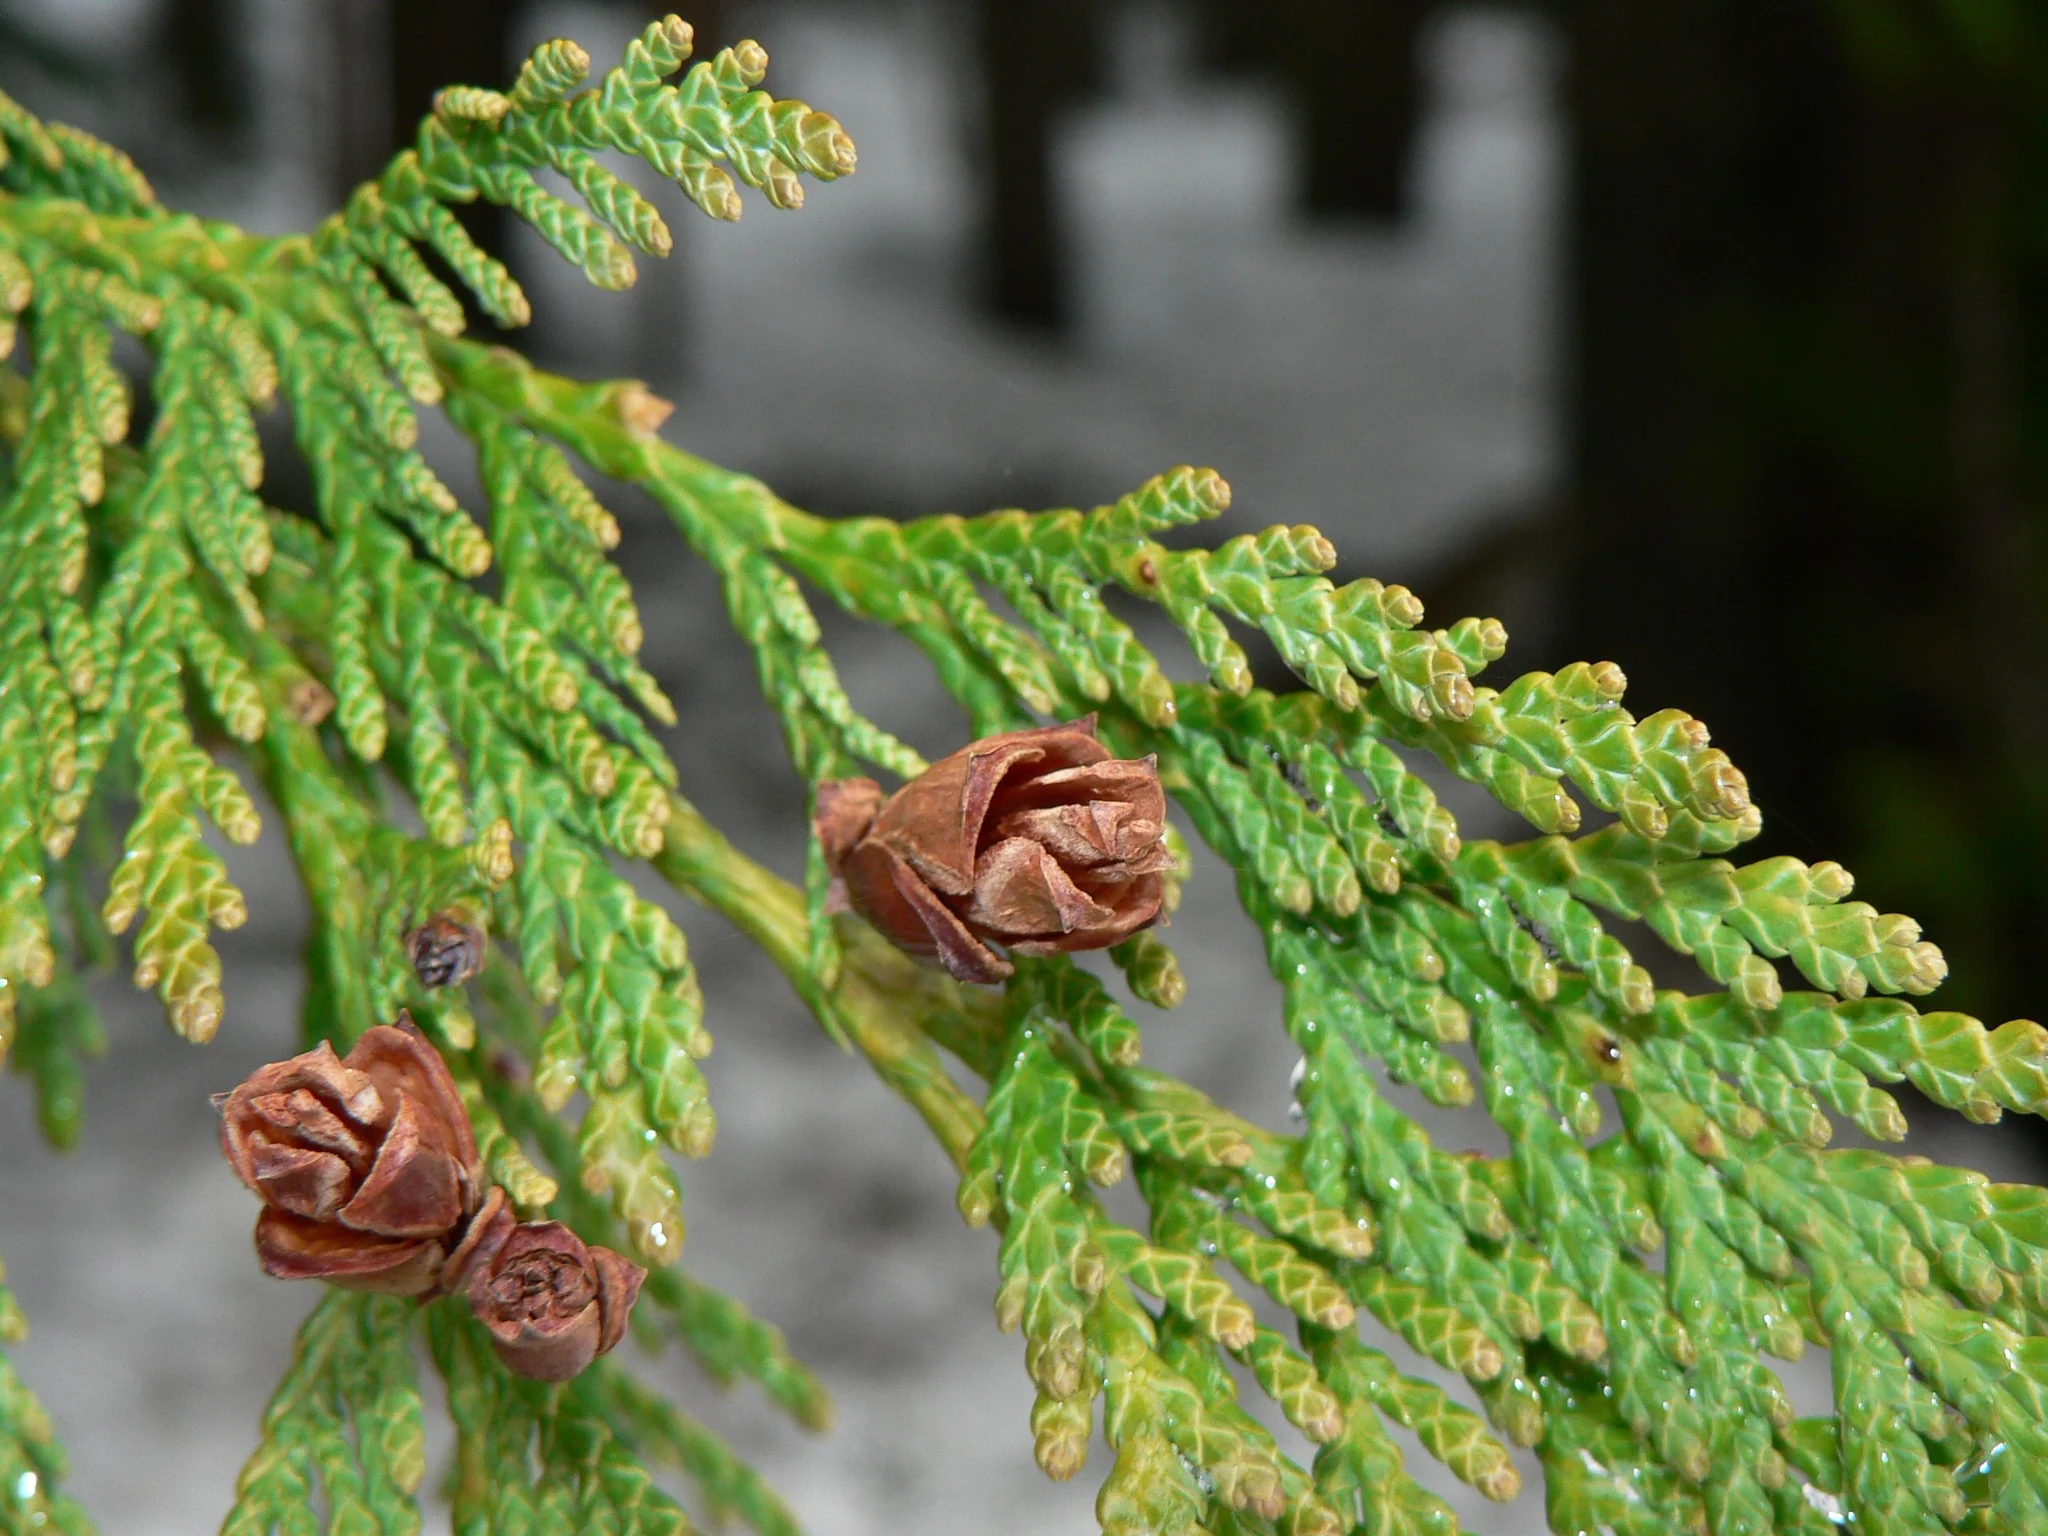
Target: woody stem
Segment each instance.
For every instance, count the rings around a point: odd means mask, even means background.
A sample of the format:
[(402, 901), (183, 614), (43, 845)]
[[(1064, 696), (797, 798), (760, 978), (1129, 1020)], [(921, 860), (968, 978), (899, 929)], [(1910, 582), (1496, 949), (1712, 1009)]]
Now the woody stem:
[(897, 953), (872, 933), (852, 923), (843, 924), (844, 962), (836, 984), (827, 989), (809, 967), (806, 907), (800, 891), (740, 852), (688, 802), (673, 796), (664, 849), (651, 860), (656, 871), (684, 894), (726, 917), (769, 955), (828, 1033), (835, 1029), (862, 1054), (884, 1082), (916, 1108), (957, 1167), (983, 1124), (982, 1108), (952, 1080), (934, 1044), (943, 1045), (984, 1078), (992, 1072), (1001, 1035), (1000, 1004), (995, 994), (971, 991)]

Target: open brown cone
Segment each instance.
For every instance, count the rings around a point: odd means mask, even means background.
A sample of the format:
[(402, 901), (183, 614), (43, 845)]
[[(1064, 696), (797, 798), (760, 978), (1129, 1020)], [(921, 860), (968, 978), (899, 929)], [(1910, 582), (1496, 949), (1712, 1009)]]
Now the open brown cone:
[(265, 1065), (220, 1100), (222, 1149), (237, 1175), (265, 1201), (254, 1237), (264, 1272), (280, 1278), (319, 1278), (346, 1288), (406, 1295), (428, 1295), (440, 1287), (444, 1264), (484, 1202), (486, 1190), (472, 1128), (447, 1066), (403, 1013), (395, 1025), (372, 1027), (343, 1059), (326, 1043), (287, 1061)]
[(983, 738), (939, 761), (886, 799), (873, 779), (853, 778), (819, 785), (815, 830), (850, 906), (901, 949), (938, 964), (963, 982), (996, 982), (1014, 970), (1001, 951), (1035, 955), (1109, 947), (1158, 920), (1170, 855), (1163, 842), (1165, 802), (1154, 758), (1118, 760), (1097, 740), (1092, 715), (1075, 722)]

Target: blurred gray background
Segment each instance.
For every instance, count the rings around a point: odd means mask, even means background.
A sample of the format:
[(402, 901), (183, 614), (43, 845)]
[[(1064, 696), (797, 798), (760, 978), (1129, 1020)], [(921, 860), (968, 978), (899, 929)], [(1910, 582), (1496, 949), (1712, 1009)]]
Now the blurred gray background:
[[(1353, 573), (1411, 584), (1442, 621), (1477, 609), (1508, 621), (1514, 670), (1565, 660), (1552, 520), (1565, 460), (1563, 45), (1555, 27), (1532, 11), (1450, 5), (1366, 45), (1393, 52), (1413, 97), (1392, 124), (1325, 122), (1332, 107), (1261, 67), (1217, 68), (1215, 20), (1189, 4), (1068, 5), (1086, 78), (982, 67), (1006, 47), (998, 8), (919, 0), (791, 1), (701, 11), (705, 43), (760, 37), (773, 58), (767, 86), (837, 114), (860, 145), (860, 173), (781, 215), (753, 196), (738, 227), (715, 226), (668, 196), (678, 250), (627, 295), (599, 295), (522, 229), (499, 233), (538, 313), (526, 344), (553, 367), (643, 377), (677, 404), (669, 436), (820, 511), (898, 513), (1097, 503), (1180, 461), (1216, 465), (1237, 491), (1224, 534), (1284, 521), (1322, 526)], [(816, 1438), (781, 1423), (746, 1386), (723, 1395), (680, 1358), (645, 1366), (762, 1467), (815, 1534), (1085, 1531), (1105, 1452), (1062, 1488), (1032, 1465), (1020, 1344), (990, 1324), (995, 1241), (953, 1215), (950, 1171), (912, 1114), (822, 1037), (742, 940), (708, 914), (680, 909), (710, 1000), (718, 1147), (685, 1173), (689, 1266), (782, 1325), (837, 1398), (839, 1425)], [(117, 977), (99, 985), (114, 1049), (91, 1075), (85, 1145), (61, 1157), (38, 1141), (25, 1084), (0, 1078), (0, 1253), (35, 1331), (14, 1356), (70, 1443), (76, 1491), (112, 1536), (214, 1530), (309, 1293), (259, 1276), (247, 1245), (254, 1204), (218, 1160), (206, 1095), (295, 1046), (304, 909), (279, 838), (231, 854), (253, 921), (226, 939), (229, 1015), (213, 1045), (185, 1047)], [(377, 162), (406, 80), (381, 69), (395, 26), (427, 26), (434, 8), (265, 0), (158, 6), (139, 0), (44, 0), (6, 7), (0, 80), (44, 115), (78, 121), (133, 149), (166, 200), (268, 231), (309, 226)], [(688, 795), (755, 856), (791, 876), (801, 867), (800, 798), (742, 652), (725, 637), (717, 592), (657, 515), (625, 497), (623, 559), (641, 595), (650, 664), (684, 715), (671, 740)], [(1205, 862), (1172, 934), (1192, 982), (1184, 1008), (1145, 1019), (1147, 1056), (1268, 1124), (1284, 1126), (1291, 1064), (1256, 940), (1233, 913), (1227, 873)], [(947, 751), (954, 722), (908, 650), (836, 625), (836, 654), (855, 702), (929, 751)], [(606, 68), (643, 18), (627, 6), (516, 7), (509, 42), (572, 35)], [(1410, 1442), (1409, 1461), (1481, 1534), (1542, 1530), (1539, 1489), (1498, 1510), (1457, 1487)], [(2030, 1165), (2023, 1148), (1961, 1138), (1936, 1149), (2010, 1174)], [(1477, 1116), (1442, 1120), (1451, 1145), (1492, 1144)], [(1468, 795), (1452, 800), (1475, 835), (1505, 829)], [(1799, 1378), (1809, 1412), (1825, 1400), (1825, 1375)], [(992, 122), (1026, 151), (991, 151)]]

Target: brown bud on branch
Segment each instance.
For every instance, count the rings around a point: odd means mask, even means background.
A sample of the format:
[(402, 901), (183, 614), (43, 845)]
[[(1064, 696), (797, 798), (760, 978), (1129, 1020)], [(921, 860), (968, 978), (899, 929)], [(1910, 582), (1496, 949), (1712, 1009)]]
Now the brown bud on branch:
[(407, 933), (405, 940), (408, 956), (422, 985), (430, 988), (459, 985), (475, 977), (482, 970), (486, 941), (483, 930), (458, 911), (445, 910), (434, 913), (425, 923)]
[(1096, 738), (1091, 716), (1069, 724), (990, 736), (949, 755), (885, 800), (875, 781), (857, 778), (821, 784), (817, 796), (816, 831), (850, 906), (905, 952), (934, 961), (962, 981), (989, 983), (1008, 977), (1014, 969), (995, 947), (1030, 956), (1108, 947), (1157, 921), (1171, 856), (1163, 842), (1165, 802), (1154, 759), (1116, 760)]
[(485, 1186), (473, 1131), (447, 1066), (406, 1015), (396, 1025), (370, 1028), (344, 1059), (326, 1043), (287, 1061), (264, 1066), (220, 1100), (222, 1147), (236, 1174), (265, 1201), (254, 1237), (264, 1272), (280, 1278), (319, 1278), (346, 1288), (406, 1295), (428, 1295), (441, 1287), (445, 1263), (483, 1202)]
[(500, 1207), (467, 1266), (467, 1296), (473, 1311), (489, 1333), (495, 1353), (512, 1372), (532, 1379), (557, 1383), (571, 1378), (620, 1342), (646, 1272), (606, 1247), (587, 1247), (571, 1230), (556, 1221), (515, 1224)]

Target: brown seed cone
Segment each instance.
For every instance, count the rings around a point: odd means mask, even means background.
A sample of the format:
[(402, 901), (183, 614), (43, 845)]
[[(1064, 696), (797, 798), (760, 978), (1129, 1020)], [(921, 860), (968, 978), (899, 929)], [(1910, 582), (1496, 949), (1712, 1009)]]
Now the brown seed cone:
[(446, 1064), (403, 1012), (395, 1025), (370, 1028), (344, 1059), (326, 1043), (287, 1061), (264, 1066), (220, 1100), (222, 1148), (237, 1176), (265, 1200), (254, 1238), (264, 1272), (280, 1278), (318, 1278), (352, 1289), (408, 1295), (427, 1295), (437, 1288), (446, 1258), (485, 1199), (483, 1173), (472, 1129)]
[(1014, 968), (995, 947), (1030, 956), (1108, 947), (1158, 920), (1170, 854), (1163, 842), (1165, 802), (1154, 759), (1118, 760), (1095, 737), (1094, 717), (1067, 724), (987, 737), (949, 755), (885, 800), (875, 781), (859, 777), (819, 785), (815, 829), (850, 906), (905, 952), (936, 962), (961, 981), (991, 983), (1009, 976)]
[(619, 1342), (647, 1271), (605, 1247), (588, 1247), (559, 1222), (512, 1224), (507, 1218), (481, 1240), (468, 1267), (467, 1294), (472, 1310), (488, 1331), (496, 1353), (510, 1370), (527, 1378), (555, 1383), (573, 1377)]

